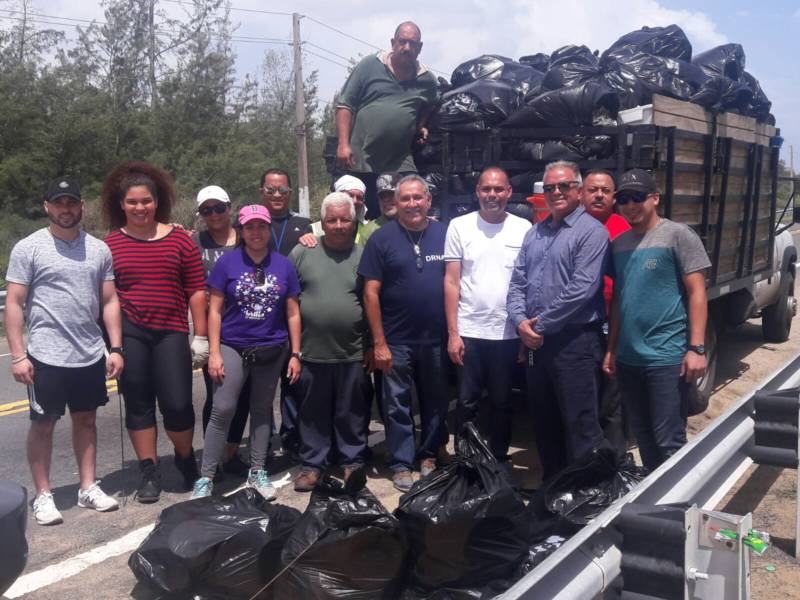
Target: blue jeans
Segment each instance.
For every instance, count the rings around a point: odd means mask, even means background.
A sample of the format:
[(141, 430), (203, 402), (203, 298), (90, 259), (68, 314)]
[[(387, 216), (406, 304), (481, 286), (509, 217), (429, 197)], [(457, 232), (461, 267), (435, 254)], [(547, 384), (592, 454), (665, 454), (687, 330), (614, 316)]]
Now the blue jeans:
[(459, 392), (456, 419), (456, 435), (460, 435), (463, 425), (468, 422), (473, 422), (477, 427), (482, 391), (486, 389), (491, 412), (488, 423), (488, 434), (490, 450), (498, 461), (507, 460), (512, 428), (511, 378), (516, 359), (519, 339), (499, 340), (491, 340), (462, 337), (465, 348), (463, 367), (459, 368)]
[[(402, 345), (388, 344), (392, 357), (392, 371), (383, 374), (383, 409), (387, 444), (390, 456), (390, 468), (394, 471), (411, 470), (416, 457), (423, 459), (436, 457), (439, 447), (446, 443), (448, 435), (446, 421), (448, 407), (442, 359), (442, 347), (438, 345)], [(420, 411), (421, 437), (418, 454), (415, 450), (414, 424), (412, 410), (412, 389), (416, 387)]]
[(688, 402), (689, 384), (680, 374), (681, 365), (650, 367), (639, 367), (627, 365), (618, 362), (616, 366), (619, 386), (625, 408), (630, 418), (631, 428), (636, 437), (644, 466), (651, 470), (656, 468), (687, 443), (686, 426), (688, 412)]

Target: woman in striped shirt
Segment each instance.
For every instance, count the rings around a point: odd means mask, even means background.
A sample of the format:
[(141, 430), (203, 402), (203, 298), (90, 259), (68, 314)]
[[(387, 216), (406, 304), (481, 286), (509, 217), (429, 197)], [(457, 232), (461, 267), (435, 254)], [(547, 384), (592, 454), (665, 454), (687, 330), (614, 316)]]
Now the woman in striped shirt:
[[(126, 425), (140, 465), (142, 477), (136, 496), (141, 503), (155, 502), (160, 498), (161, 486), (157, 455), (156, 400), (163, 418), (165, 431), (174, 445), (176, 466), (182, 474), (186, 489), (191, 489), (198, 475), (192, 444), (195, 417), (192, 401), (192, 362), (204, 362), (208, 352), (204, 271), (199, 251), (188, 234), (167, 224), (176, 196), (171, 177), (161, 169), (143, 162), (132, 161), (119, 164), (105, 180), (102, 191), (103, 212), (111, 231), (105, 240), (111, 250), (122, 313), (126, 369), (119, 384), (125, 400)], [(188, 335), (187, 307), (192, 313), (194, 339), (190, 348)]]

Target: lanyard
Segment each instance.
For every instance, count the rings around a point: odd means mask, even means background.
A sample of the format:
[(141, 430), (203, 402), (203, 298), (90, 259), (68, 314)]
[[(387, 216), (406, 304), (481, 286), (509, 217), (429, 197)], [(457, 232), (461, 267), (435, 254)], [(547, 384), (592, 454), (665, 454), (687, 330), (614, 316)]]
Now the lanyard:
[[(288, 215), (284, 221), (282, 229), (280, 234), (277, 238), (275, 247), (277, 252), (280, 253), (280, 250), (286, 229), (288, 225), (291, 215)], [(275, 229), (273, 225), (271, 225), (273, 235), (273, 239), (275, 236)]]

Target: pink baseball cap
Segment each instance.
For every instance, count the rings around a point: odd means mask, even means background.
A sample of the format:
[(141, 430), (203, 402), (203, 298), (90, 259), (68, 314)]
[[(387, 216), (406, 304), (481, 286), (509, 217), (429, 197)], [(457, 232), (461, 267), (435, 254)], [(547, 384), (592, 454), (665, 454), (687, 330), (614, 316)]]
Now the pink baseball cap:
[(241, 225), (243, 225), (251, 221), (256, 219), (264, 221), (267, 223), (271, 223), (271, 217), (269, 212), (266, 207), (257, 204), (253, 204), (242, 207), (239, 212), (238, 221)]

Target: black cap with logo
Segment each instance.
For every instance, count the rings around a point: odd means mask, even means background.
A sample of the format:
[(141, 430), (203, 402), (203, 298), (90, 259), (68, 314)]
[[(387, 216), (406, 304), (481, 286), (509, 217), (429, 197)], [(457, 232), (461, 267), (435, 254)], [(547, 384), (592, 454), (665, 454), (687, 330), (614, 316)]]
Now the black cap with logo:
[(79, 200), (81, 200), (81, 194), (80, 185), (77, 179), (66, 177), (61, 177), (54, 180), (50, 183), (45, 196), (46, 201), (52, 201), (60, 197), (65, 196)]
[(655, 180), (651, 174), (647, 171), (642, 169), (631, 169), (620, 176), (617, 183), (617, 193), (624, 191), (634, 191), (648, 194), (653, 193), (658, 191)]

